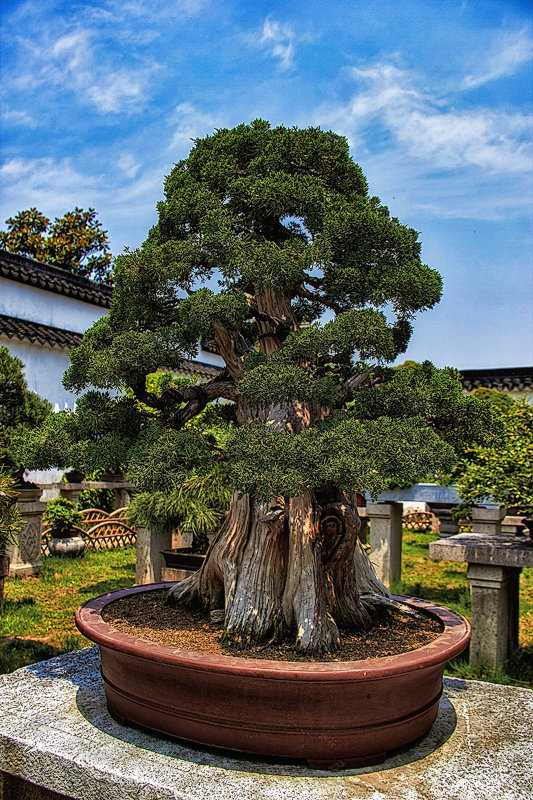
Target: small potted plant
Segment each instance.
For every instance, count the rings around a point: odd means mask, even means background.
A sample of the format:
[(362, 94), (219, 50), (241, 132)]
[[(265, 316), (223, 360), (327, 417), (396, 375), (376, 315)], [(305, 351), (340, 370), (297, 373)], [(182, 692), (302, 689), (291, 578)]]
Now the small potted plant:
[(73, 503), (66, 498), (60, 497), (49, 502), (43, 516), (45, 524), (50, 526), (49, 534), (51, 538), (49, 548), (52, 555), (75, 557), (80, 555), (84, 552), (85, 544), (83, 537), (83, 530), (76, 524), (81, 522), (82, 516)]
[(4, 581), (9, 573), (10, 559), (7, 553), (8, 546), (15, 543), (22, 526), (22, 515), (16, 506), (17, 494), (15, 490), (15, 479), (7, 472), (0, 470), (0, 614), (3, 609)]

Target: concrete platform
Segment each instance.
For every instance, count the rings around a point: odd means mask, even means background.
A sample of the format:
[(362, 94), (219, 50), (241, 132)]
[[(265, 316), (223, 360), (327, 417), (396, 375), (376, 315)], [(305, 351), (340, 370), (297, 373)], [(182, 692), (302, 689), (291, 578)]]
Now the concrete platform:
[[(77, 800), (293, 800), (473, 800), (531, 800), (533, 752), (533, 690), (447, 678), (438, 718), (429, 733), (414, 745), (391, 756), (382, 765), (334, 772), (315, 771), (300, 763), (280, 763), (202, 749), (119, 725), (107, 714), (96, 646), (20, 669), (11, 675), (0, 676), (0, 767), (6, 774), (4, 790), (6, 799), (68, 797)], [(43, 792), (19, 779), (47, 788)]]

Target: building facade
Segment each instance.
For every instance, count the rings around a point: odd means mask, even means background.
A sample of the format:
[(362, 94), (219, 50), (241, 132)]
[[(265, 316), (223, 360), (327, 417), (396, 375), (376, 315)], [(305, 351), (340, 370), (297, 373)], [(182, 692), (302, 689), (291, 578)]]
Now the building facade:
[[(11, 354), (21, 359), (29, 389), (50, 401), (55, 410), (74, 407), (76, 396), (62, 387), (62, 377), (70, 362), (69, 355), (71, 348), (80, 344), (83, 334), (94, 322), (108, 313), (112, 300), (112, 287), (73, 274), (54, 266), (38, 262), (24, 256), (0, 250), (0, 345), (6, 346)], [(216, 352), (201, 347), (197, 361), (183, 361), (178, 374), (211, 378), (224, 366), (224, 362)]]

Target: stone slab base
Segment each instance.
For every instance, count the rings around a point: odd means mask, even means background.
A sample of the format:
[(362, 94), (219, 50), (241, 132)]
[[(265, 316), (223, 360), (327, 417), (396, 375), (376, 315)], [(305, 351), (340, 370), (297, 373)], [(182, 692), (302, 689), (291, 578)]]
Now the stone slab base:
[(486, 800), (531, 800), (531, 764), (533, 760), (533, 690), (447, 678), (437, 720), (427, 735), (411, 746), (393, 754), (381, 765), (330, 772), (313, 769), (302, 763), (262, 760), (225, 752), (204, 749), (117, 724), (107, 713), (96, 646), (20, 669), (11, 675), (0, 676), (0, 769), (7, 773), (4, 790), (4, 800), (54, 800), (65, 797), (77, 800), (201, 800), (356, 800)]

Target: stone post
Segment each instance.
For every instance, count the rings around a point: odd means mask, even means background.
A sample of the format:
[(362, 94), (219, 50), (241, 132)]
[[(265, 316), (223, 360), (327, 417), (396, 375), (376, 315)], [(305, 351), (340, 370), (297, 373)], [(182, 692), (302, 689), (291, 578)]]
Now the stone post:
[(40, 502), (41, 488), (35, 487), (22, 489), (17, 500), (17, 505), (23, 517), (23, 527), (16, 543), (8, 546), (6, 555), (10, 558), (10, 573), (23, 575), (38, 574), (42, 566), (41, 555), (42, 521), (42, 516), (47, 503)]
[(114, 500), (113, 504), (115, 510), (128, 506), (130, 499), (130, 495), (128, 489), (124, 486), (116, 487), (110, 487), (114, 489)]
[(170, 528), (149, 528), (137, 527), (136, 548), (136, 585), (155, 583), (162, 581), (162, 570), (165, 564), (161, 551), (172, 548), (172, 532)]
[(493, 508), (489, 508), (477, 507), (472, 509), (472, 533), (478, 534), (501, 535), (501, 524), (506, 515), (506, 508), (500, 506)]
[(60, 496), (64, 497), (70, 501), (77, 506), (78, 501), (81, 493), (85, 487), (84, 484), (80, 483), (61, 482), (59, 485)]
[(459, 533), (459, 526), (454, 520), (451, 513), (452, 507), (442, 507), (437, 504), (430, 503), (431, 510), (437, 518), (439, 523), (439, 531), (438, 535), (439, 539), (446, 539)]
[(475, 564), (470, 563), (468, 567), (467, 575), (471, 587), (472, 635), (470, 646), (470, 664), (483, 663), (499, 668), (518, 647), (518, 628), (519, 576), (522, 568)]
[(380, 580), (388, 587), (394, 582), (400, 580), (401, 576), (402, 521), (402, 504), (398, 502), (390, 502), (386, 503), (369, 503), (366, 507), (367, 515), (370, 525), (370, 559)]

